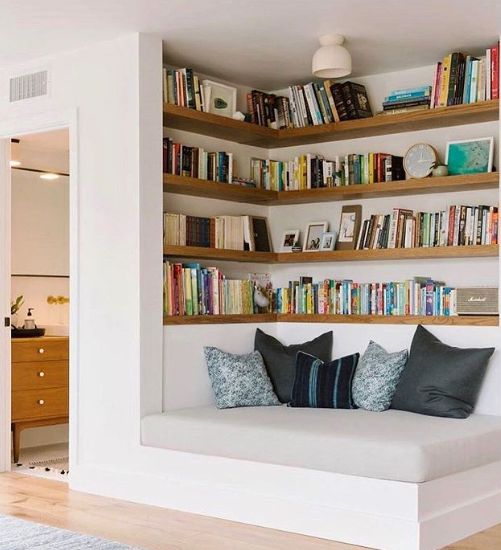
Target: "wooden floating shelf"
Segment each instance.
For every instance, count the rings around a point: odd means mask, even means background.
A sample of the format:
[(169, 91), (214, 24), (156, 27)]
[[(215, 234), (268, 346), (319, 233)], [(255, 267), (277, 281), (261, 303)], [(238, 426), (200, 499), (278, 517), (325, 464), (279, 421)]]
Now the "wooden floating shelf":
[(206, 324), (226, 324), (257, 323), (277, 322), (277, 318), (276, 314), (261, 314), (245, 315), (214, 315), (182, 316), (165, 316), (163, 325), (183, 325)]
[(398, 133), (498, 120), (499, 116), (499, 100), (491, 100), (471, 104), (459, 105), (406, 113), (376, 116), (369, 118), (300, 128), (276, 130), (229, 118), (164, 103), (163, 109), (165, 126), (245, 144), (268, 148), (277, 148)]
[(189, 177), (164, 174), (163, 191), (172, 193), (245, 203), (271, 205), (284, 205), (329, 202), (363, 198), (367, 199), (385, 197), (427, 194), (465, 191), (497, 188), (499, 184), (499, 172), (494, 172), (471, 175), (448, 176), (370, 184), (358, 184), (329, 188), (312, 189), (295, 191), (271, 191), (251, 188), (243, 186), (215, 182)]
[(328, 252), (310, 252), (288, 253), (258, 252), (240, 251), (199, 247), (169, 245), (164, 247), (164, 256), (171, 257), (240, 262), (276, 264), (329, 262), (405, 260), (426, 259), (442, 259), (492, 257), (497, 257), (499, 252), (498, 245), (459, 246), (443, 247), (383, 249), (359, 250), (344, 250)]
[(164, 316), (164, 325), (224, 324), (241, 323), (266, 323), (273, 322), (296, 323), (371, 324), (443, 325), (462, 326), (499, 326), (499, 316), (388, 316), (366, 315), (321, 315), (317, 314), (307, 315), (281, 314), (256, 314), (254, 315), (218, 315), (196, 316)]

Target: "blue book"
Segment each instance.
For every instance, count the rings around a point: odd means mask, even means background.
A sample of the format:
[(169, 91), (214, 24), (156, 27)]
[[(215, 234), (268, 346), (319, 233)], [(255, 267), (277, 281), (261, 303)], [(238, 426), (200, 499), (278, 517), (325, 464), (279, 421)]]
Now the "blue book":
[(473, 57), (468, 55), (465, 62), (465, 76), (464, 80), (463, 99), (463, 104), (469, 103), (471, 84), (471, 80), (472, 72), (471, 72)]
[(422, 86), (405, 89), (392, 90), (389, 95), (391, 96), (394, 95), (402, 95), (411, 93), (424, 92), (430, 91), (431, 87), (428, 85), (424, 85)]
[(410, 92), (402, 94), (392, 94), (385, 97), (385, 102), (400, 101), (410, 99), (429, 97), (431, 93), (431, 89), (429, 88), (426, 90), (418, 91), (414, 92)]

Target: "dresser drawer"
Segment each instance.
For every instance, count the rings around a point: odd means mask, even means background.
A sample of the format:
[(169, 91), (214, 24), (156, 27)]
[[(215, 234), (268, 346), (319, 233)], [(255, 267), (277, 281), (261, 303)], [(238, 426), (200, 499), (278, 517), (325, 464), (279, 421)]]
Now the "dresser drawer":
[(12, 421), (15, 422), (21, 420), (33, 419), (49, 417), (64, 416), (68, 416), (68, 388), (53, 388), (51, 389), (29, 390), (16, 391), (12, 392)]
[(43, 361), (52, 361), (67, 360), (69, 357), (69, 339), (53, 339), (45, 338), (40, 340), (34, 340), (24, 341), (18, 340), (12, 343), (12, 363), (20, 362)]
[(68, 360), (63, 361), (25, 362), (12, 364), (12, 391), (52, 388), (64, 387), (68, 387)]

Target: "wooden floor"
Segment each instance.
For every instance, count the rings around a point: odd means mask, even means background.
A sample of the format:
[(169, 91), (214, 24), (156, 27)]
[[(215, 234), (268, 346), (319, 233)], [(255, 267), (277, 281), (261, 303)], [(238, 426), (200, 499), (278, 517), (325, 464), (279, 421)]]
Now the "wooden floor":
[[(153, 550), (339, 550), (358, 550), (358, 547), (238, 523), (132, 503), (70, 491), (66, 483), (35, 478), (15, 473), (0, 474), (0, 513), (117, 541)], [(447, 548), (457, 550), (495, 550), (501, 548), (501, 525)]]

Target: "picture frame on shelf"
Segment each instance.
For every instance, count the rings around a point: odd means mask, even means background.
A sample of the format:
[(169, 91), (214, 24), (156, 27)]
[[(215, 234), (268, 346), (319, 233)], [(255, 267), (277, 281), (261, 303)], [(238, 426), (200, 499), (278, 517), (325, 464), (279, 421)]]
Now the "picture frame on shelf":
[(237, 89), (234, 87), (210, 80), (205, 80), (201, 81), (204, 87), (204, 104), (206, 108), (206, 112), (232, 118), (236, 110)]
[(303, 247), (303, 252), (318, 252), (320, 249), (322, 235), (328, 231), (328, 222), (324, 221), (318, 222), (310, 222), (307, 226), (305, 232), (305, 237)]
[(362, 205), (346, 205), (342, 207), (338, 236), (335, 248), (337, 250), (351, 250), (355, 249), (357, 243), (360, 230), (362, 211)]
[(258, 252), (273, 252), (268, 223), (267, 217), (251, 216), (250, 219), (251, 220), (252, 234), (254, 246), (254, 250)]
[(300, 229), (293, 229), (289, 230), (284, 230), (281, 241), (281, 252), (292, 252), (293, 246), (299, 241)]
[(321, 239), (320, 247), (320, 251), (333, 251), (335, 246), (337, 237), (337, 233), (334, 231), (330, 231), (332, 232), (326, 232), (322, 234)]
[(494, 145), (494, 137), (490, 137), (450, 141), (447, 142), (446, 151), (446, 157), (445, 161), (448, 168), (448, 175), (459, 175), (492, 172)]

